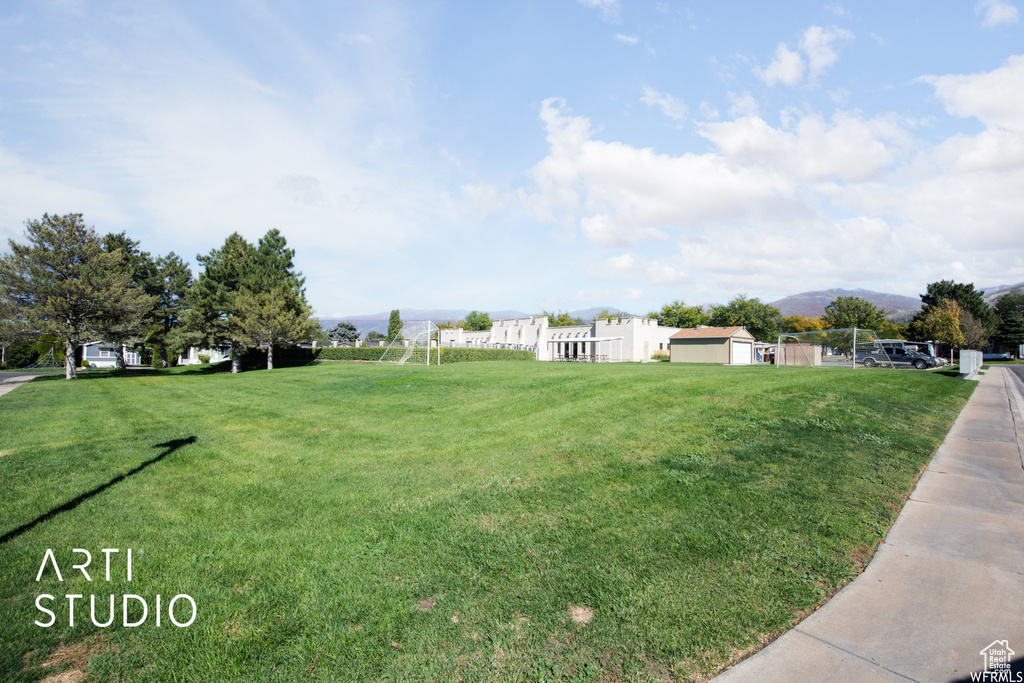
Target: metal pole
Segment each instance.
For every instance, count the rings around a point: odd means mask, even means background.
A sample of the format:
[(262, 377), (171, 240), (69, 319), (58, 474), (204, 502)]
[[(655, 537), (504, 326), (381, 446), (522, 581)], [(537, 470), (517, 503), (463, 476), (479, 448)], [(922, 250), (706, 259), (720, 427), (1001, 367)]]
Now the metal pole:
[(776, 368), (778, 368), (780, 359), (781, 351), (781, 335), (779, 335), (777, 339), (777, 343), (775, 353), (774, 364)]
[(852, 357), (852, 364), (851, 366), (854, 370), (856, 367), (856, 351), (857, 341), (856, 343), (857, 335), (857, 329), (855, 326), (853, 333), (853, 345), (851, 357)]

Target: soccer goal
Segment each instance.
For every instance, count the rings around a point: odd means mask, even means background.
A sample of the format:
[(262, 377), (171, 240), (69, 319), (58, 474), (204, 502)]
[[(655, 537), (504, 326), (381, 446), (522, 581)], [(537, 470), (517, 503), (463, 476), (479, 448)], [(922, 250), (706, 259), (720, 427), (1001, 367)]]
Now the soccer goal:
[(430, 321), (410, 321), (403, 324), (401, 332), (387, 346), (378, 363), (411, 364), (429, 365), (433, 363), (440, 365), (440, 348), (438, 343), (437, 326)]
[(846, 328), (808, 332), (787, 333), (779, 335), (775, 356), (775, 365), (820, 366), (863, 367), (893, 367), (880, 338), (872, 330), (857, 328)]

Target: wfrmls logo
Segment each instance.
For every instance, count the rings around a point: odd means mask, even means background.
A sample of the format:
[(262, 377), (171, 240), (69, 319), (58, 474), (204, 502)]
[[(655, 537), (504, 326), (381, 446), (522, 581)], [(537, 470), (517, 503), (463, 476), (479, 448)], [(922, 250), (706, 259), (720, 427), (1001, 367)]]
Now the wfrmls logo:
[(1015, 653), (1009, 646), (1008, 640), (996, 640), (984, 648), (978, 653), (984, 658), (984, 672), (972, 672), (970, 680), (992, 683), (1022, 683), (1024, 679), (1020, 672), (1011, 672), (1011, 658)]

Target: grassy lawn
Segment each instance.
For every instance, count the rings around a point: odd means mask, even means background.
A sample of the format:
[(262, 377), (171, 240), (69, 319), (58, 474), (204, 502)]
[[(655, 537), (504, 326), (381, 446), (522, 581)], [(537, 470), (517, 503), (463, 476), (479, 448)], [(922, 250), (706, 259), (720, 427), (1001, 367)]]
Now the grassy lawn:
[[(87, 671), (90, 681), (115, 680), (647, 680), (700, 678), (790, 627), (861, 570), (975, 385), (937, 372), (669, 365), (591, 365), (499, 362), (424, 368), (337, 364), (230, 375), (194, 369), (85, 375), (75, 383), (43, 377), (0, 399), (0, 680), (37, 680), (62, 669)], [(167, 601), (180, 593), (194, 598), (199, 613), (191, 627), (177, 628), (168, 622)], [(122, 627), (122, 594), (147, 599), (148, 620), (136, 628)], [(96, 595), (97, 619), (107, 621), (110, 594), (117, 600), (114, 626), (100, 629), (90, 621), (89, 595)], [(49, 618), (34, 605), (39, 594), (52, 594), (56, 624), (43, 629), (32, 622)], [(83, 562), (75, 547), (91, 551), (90, 582), (70, 565)], [(48, 547), (53, 549), (64, 582), (48, 567), (35, 581)], [(70, 629), (66, 594), (81, 594)], [(103, 548), (118, 548), (105, 581)], [(132, 581), (125, 577), (125, 555), (133, 549)], [(163, 599), (161, 626), (153, 614), (158, 593)], [(191, 616), (183, 600), (176, 607), (179, 622)], [(128, 619), (142, 617), (135, 600)]]

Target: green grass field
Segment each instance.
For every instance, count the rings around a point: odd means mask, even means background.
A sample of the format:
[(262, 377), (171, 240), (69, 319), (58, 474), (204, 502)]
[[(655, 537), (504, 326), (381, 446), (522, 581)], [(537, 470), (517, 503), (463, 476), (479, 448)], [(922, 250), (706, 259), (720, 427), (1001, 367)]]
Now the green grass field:
[[(0, 399), (0, 680), (29, 681), (78, 669), (92, 681), (570, 680), (583, 681), (701, 679), (793, 625), (862, 569), (975, 385), (935, 372), (790, 368), (499, 362), (425, 368), (335, 364), (233, 375), (194, 369), (39, 379)], [(198, 617), (187, 629), (168, 623), (166, 602), (180, 593), (195, 599)], [(124, 593), (147, 599), (150, 615), (138, 628), (122, 627)], [(41, 628), (36, 596), (53, 594), (54, 626)], [(90, 620), (89, 595), (95, 595), (99, 622), (108, 620), (110, 594), (116, 601), (115, 625), (99, 629)], [(70, 565), (83, 561), (76, 547), (92, 552), (91, 582)], [(36, 582), (47, 549), (53, 549), (63, 582), (49, 565)], [(109, 582), (105, 580), (103, 548), (116, 548)], [(79, 594), (71, 629), (66, 594)], [(132, 581), (125, 577), (125, 555), (133, 552)], [(163, 601), (161, 626), (153, 615), (157, 594)], [(141, 618), (141, 607), (132, 599), (129, 620)], [(180, 600), (178, 621), (191, 615)]]

